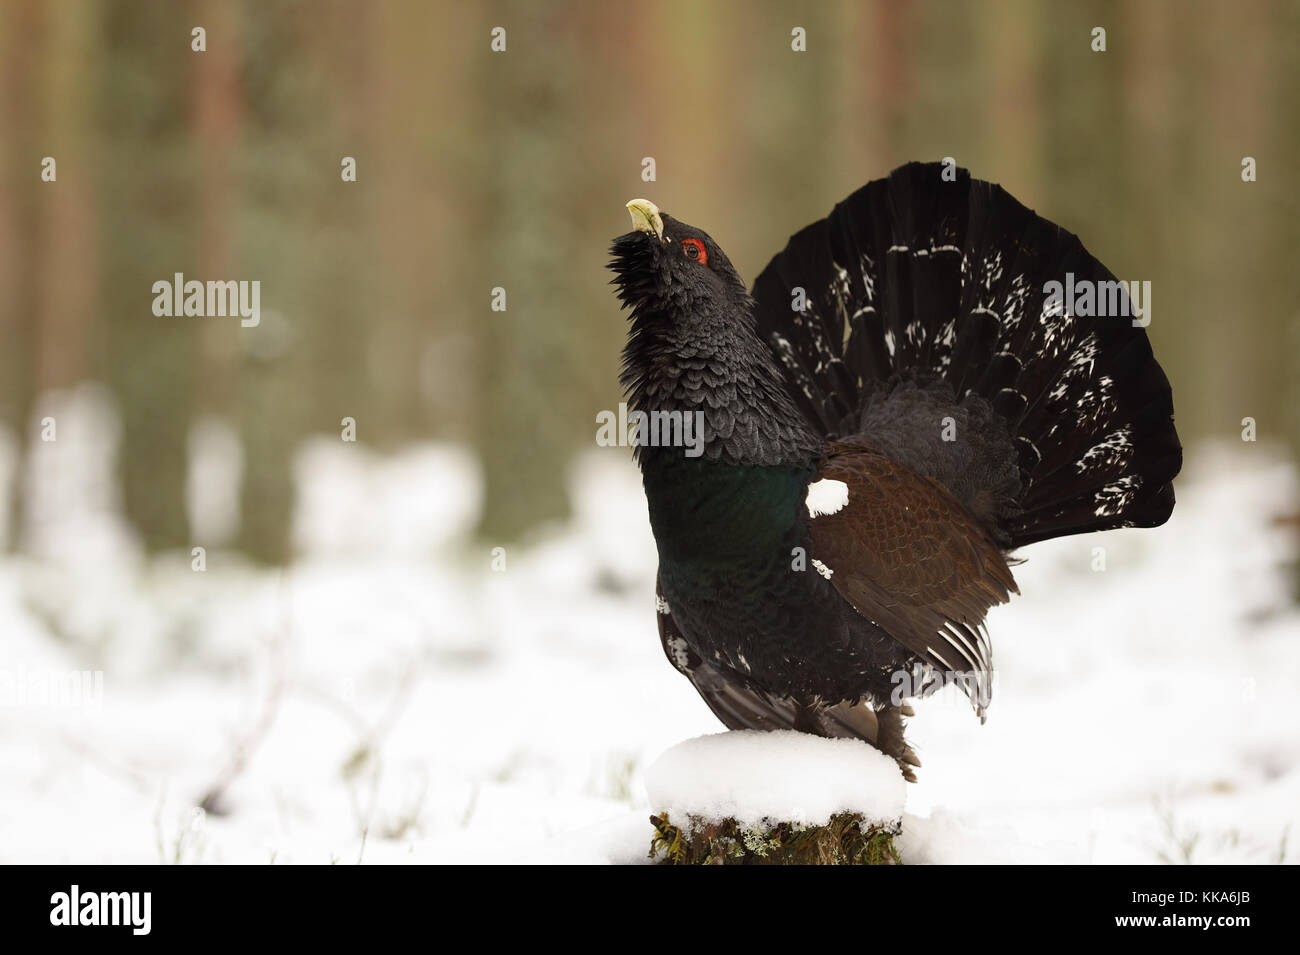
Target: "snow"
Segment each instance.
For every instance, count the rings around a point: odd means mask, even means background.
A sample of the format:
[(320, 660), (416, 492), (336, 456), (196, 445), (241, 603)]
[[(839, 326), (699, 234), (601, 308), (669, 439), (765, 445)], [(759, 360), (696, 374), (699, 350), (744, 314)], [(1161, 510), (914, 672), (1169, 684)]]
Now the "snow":
[[(314, 442), (299, 451), (295, 562), (283, 571), (252, 568), (233, 553), (209, 546), (206, 573), (192, 572), (189, 550), (145, 558), (116, 513), (111, 419), (93, 393), (60, 396), (58, 440), (22, 469), (0, 459), (0, 479), (39, 483), (36, 509), (9, 529), (32, 537), (36, 556), (0, 554), (0, 670), (26, 687), (100, 673), (102, 690), (89, 700), (17, 691), (0, 698), (0, 863), (646, 862), (651, 836), (647, 767), (678, 743), (723, 729), (659, 646), (654, 591), (656, 558), (639, 477), (626, 449), (595, 449), (573, 465), (574, 517), (507, 551), (506, 570), (494, 571), (490, 543), (471, 540), (482, 490), (473, 457), (459, 447), (426, 444), (389, 457), (339, 441)], [(1276, 519), (1300, 511), (1293, 470), (1264, 445), (1235, 442), (1192, 453), (1172, 521), (1164, 528), (1072, 537), (1024, 549), (1015, 572), (1023, 594), (989, 616), (997, 685), (984, 727), (954, 686), (918, 703), (907, 736), (924, 764), (907, 792), (899, 849), (906, 862), (1293, 862), (1300, 858), (1300, 615), (1286, 597), (1294, 540)]]
[(847, 811), (861, 814), (866, 824), (894, 824), (902, 817), (907, 785), (894, 761), (858, 739), (825, 739), (798, 732), (735, 731), (707, 735), (679, 743), (660, 756), (646, 771), (646, 785), (651, 807), (680, 825), (716, 823), (731, 817), (745, 828), (757, 828), (765, 822), (789, 821), (811, 825), (825, 825), (833, 815)]
[(244, 469), (243, 450), (235, 422), (218, 416), (206, 415), (200, 417), (191, 429), (189, 437), (186, 491), (186, 511), (188, 523), (196, 539), (209, 546), (228, 544), (238, 532), (240, 520), (240, 491)]
[(1088, 861), (1084, 853), (1068, 842), (1026, 843), (1017, 829), (1009, 825), (986, 825), (973, 818), (961, 819), (946, 809), (937, 809), (928, 817), (909, 815), (904, 816), (902, 832), (894, 844), (905, 864), (916, 865), (944, 864), (949, 865), (1046, 864), (1080, 864)]

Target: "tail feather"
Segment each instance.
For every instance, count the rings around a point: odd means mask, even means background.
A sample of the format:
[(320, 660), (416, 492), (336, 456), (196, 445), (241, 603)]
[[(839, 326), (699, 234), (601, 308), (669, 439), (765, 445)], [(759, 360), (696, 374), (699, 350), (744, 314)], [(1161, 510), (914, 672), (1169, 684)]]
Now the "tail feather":
[[(787, 374), (792, 393), (804, 414), (828, 438), (852, 435), (881, 418), (880, 399), (902, 381), (946, 382), (954, 401), (976, 422), (990, 417), (979, 408), (990, 407), (1002, 422), (1020, 480), (999, 520), (999, 532), (1012, 547), (1052, 537), (1120, 526), (1154, 526), (1167, 520), (1173, 505), (1172, 480), (1182, 466), (1169, 382), (1154, 358), (1145, 330), (1124, 316), (1082, 317), (1046, 292), (1046, 282), (1113, 283), (1116, 277), (1087, 252), (1076, 236), (1036, 215), (996, 185), (970, 178), (963, 169), (946, 181), (941, 164), (911, 164), (867, 185), (835, 207), (831, 215), (796, 234), (760, 275), (754, 286), (757, 327)], [(929, 446), (912, 450), (922, 462), (955, 452)], [(808, 308), (795, 310), (800, 287)]]

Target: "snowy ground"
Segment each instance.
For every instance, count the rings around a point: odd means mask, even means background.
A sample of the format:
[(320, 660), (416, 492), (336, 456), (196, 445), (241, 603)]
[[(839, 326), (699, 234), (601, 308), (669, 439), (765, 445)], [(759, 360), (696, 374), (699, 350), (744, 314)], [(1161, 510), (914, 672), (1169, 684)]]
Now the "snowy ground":
[[(466, 543), (478, 492), (473, 464), (454, 449), (425, 447), (385, 461), (356, 448), (320, 445), (305, 452), (298, 538), (306, 556), (287, 572), (255, 572), (224, 551), (209, 548), (205, 573), (192, 572), (189, 553), (143, 562), (112, 520), (110, 493), (51, 542), (46, 559), (6, 558), (0, 569), (0, 862), (341, 862), (644, 861), (650, 834), (643, 769), (671, 745), (721, 728), (659, 650), (653, 606), (654, 555), (636, 473), (618, 448), (590, 455), (576, 470), (577, 519), (506, 555), (505, 571), (492, 572), (489, 548)], [(953, 689), (920, 704), (909, 735), (925, 764), (908, 795), (902, 853), (907, 862), (1268, 862), (1300, 856), (1300, 616), (1284, 600), (1285, 539), (1272, 518), (1298, 510), (1291, 472), (1255, 444), (1209, 450), (1191, 459), (1174, 520), (1165, 528), (1056, 541), (1028, 549), (1017, 575), (1024, 595), (990, 617), (999, 672), (989, 722), (982, 727)], [(79, 700), (67, 675), (100, 670), (102, 693), (91, 676)], [(1097, 547), (1105, 546), (1105, 571), (1093, 571)], [(206, 814), (195, 805), (217, 788)]]

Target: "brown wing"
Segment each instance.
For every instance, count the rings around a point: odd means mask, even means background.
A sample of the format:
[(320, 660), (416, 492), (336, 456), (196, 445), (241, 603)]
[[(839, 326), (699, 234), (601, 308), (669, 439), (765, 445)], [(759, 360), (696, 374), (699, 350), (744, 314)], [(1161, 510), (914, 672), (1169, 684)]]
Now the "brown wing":
[(810, 498), (836, 505), (844, 489), (829, 485), (815, 486), (817, 481), (842, 481), (847, 490), (847, 502), (831, 513), (813, 514), (810, 521), (813, 565), (859, 613), (875, 623), (932, 667), (948, 673), (969, 674), (960, 681), (982, 719), (991, 693), (991, 648), (983, 625), (989, 607), (1005, 602), (1017, 588), (1003, 554), (977, 520), (944, 487), (860, 444), (835, 443), (810, 490)]

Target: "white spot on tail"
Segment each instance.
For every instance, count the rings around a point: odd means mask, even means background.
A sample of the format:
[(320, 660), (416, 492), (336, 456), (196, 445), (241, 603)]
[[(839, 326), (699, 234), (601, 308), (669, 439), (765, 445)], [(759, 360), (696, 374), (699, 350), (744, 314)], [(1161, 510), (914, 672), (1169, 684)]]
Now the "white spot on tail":
[(823, 479), (808, 485), (806, 503), (811, 517), (815, 518), (824, 515), (833, 515), (847, 505), (849, 500), (848, 486), (845, 482), (832, 479)]
[(656, 597), (656, 611), (660, 614), (667, 615), (671, 613), (670, 607), (664, 598), (657, 594)]

